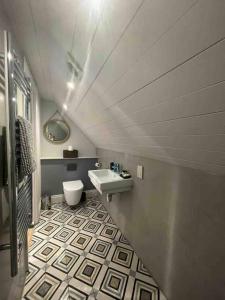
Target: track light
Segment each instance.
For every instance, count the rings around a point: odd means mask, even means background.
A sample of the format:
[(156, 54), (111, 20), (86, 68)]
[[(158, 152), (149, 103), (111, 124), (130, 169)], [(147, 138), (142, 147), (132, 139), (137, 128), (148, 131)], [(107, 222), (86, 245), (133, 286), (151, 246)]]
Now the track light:
[(67, 87), (71, 90), (73, 90), (75, 86), (73, 81), (68, 81), (67, 83)]
[(11, 61), (13, 57), (10, 51), (9, 51), (7, 55), (9, 61)]

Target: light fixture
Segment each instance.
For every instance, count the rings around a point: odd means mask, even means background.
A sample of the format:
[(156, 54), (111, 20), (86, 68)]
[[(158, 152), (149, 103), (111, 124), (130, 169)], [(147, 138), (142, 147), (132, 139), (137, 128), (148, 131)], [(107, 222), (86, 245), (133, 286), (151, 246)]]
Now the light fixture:
[(68, 109), (67, 104), (63, 104), (63, 109), (66, 110)]
[(12, 101), (15, 102), (16, 102), (16, 98), (14, 97), (12, 97)]
[(12, 55), (10, 51), (9, 51), (7, 55), (9, 61), (13, 60), (12, 59)]
[(4, 100), (4, 94), (0, 92), (0, 102), (3, 102)]
[(92, 0), (92, 7), (96, 14), (99, 14), (101, 9), (102, 1), (103, 0)]
[(73, 90), (75, 86), (73, 81), (68, 81), (67, 83), (67, 87), (71, 90)]
[(82, 77), (83, 70), (79, 63), (75, 58), (71, 52), (68, 52), (67, 55), (67, 63), (70, 75), (69, 83), (71, 81), (73, 88), (75, 88), (76, 82), (80, 81)]

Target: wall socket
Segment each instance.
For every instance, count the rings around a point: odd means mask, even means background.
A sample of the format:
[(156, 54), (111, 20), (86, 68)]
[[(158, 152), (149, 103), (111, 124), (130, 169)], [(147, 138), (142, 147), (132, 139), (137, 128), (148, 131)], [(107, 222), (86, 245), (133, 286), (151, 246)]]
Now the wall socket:
[(137, 178), (142, 179), (143, 179), (144, 175), (144, 167), (142, 165), (138, 165), (137, 168)]

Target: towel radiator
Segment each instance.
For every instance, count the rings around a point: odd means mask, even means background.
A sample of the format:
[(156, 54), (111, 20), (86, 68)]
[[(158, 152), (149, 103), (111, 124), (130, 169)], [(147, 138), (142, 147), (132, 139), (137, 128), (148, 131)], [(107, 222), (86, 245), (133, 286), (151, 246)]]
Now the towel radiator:
[[(11, 243), (10, 241), (11, 261), (11, 275), (16, 276), (18, 272), (18, 269), (21, 259), (24, 259), (26, 265), (26, 269), (28, 270), (27, 243), (27, 231), (32, 219), (32, 176), (27, 176), (20, 185), (17, 183), (16, 168), (16, 155), (15, 151), (16, 147), (16, 136), (15, 125), (16, 117), (19, 112), (19, 108), (17, 104), (18, 91), (20, 91), (24, 102), (24, 107), (22, 107), (23, 116), (30, 120), (30, 109), (31, 87), (29, 79), (25, 75), (18, 59), (13, 49), (11, 37), (9, 33), (5, 32), (5, 52), (7, 56), (5, 54), (5, 87), (7, 103), (7, 115), (8, 119), (7, 134), (7, 144), (9, 184), (10, 213)], [(25, 259), (21, 257), (22, 252), (26, 256)]]

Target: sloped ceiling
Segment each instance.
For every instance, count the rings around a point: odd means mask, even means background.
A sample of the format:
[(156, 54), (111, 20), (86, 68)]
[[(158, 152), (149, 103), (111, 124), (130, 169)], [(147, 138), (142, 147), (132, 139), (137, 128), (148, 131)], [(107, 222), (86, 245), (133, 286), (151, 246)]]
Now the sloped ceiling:
[[(203, 170), (217, 174), (225, 174), (225, 1), (220, 0), (97, 0), (2, 0), (18, 40), (30, 64), (42, 97), (56, 101), (61, 105), (66, 102), (68, 106), (68, 115), (98, 147), (131, 153)], [(68, 92), (66, 82), (70, 76), (66, 63), (66, 51), (72, 51), (76, 59), (83, 68), (83, 77), (72, 94)]]

